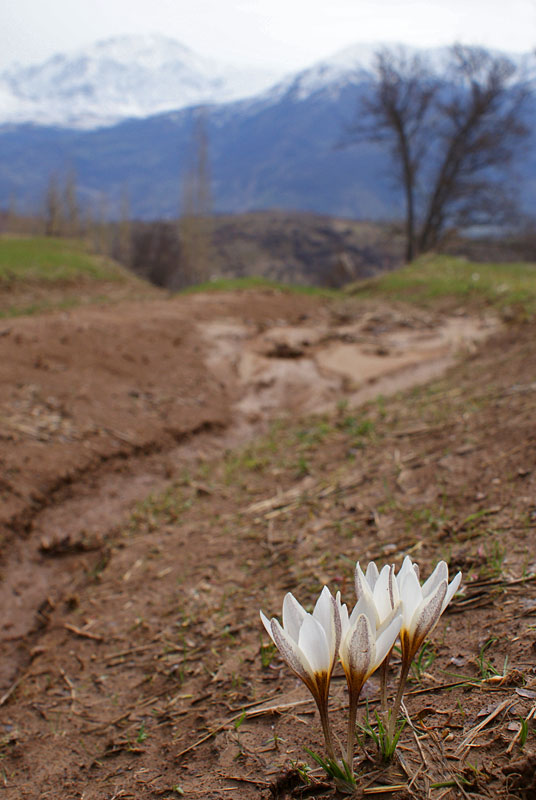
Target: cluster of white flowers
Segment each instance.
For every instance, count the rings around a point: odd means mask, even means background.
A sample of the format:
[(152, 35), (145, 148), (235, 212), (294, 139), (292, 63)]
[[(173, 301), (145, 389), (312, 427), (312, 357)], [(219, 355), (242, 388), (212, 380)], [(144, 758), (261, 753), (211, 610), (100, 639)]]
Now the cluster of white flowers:
[(348, 740), (345, 759), (348, 766), (352, 769), (358, 699), (365, 681), (383, 664), (382, 685), (382, 698), (386, 697), (385, 686), (387, 665), (395, 642), (399, 636), (402, 656), (402, 663), (397, 694), (389, 715), (389, 727), (393, 734), (411, 663), (427, 636), (433, 629), (458, 588), (462, 577), (459, 572), (449, 584), (447, 564), (441, 560), (424, 584), (420, 584), (418, 567), (407, 555), (398, 573), (392, 565), (385, 565), (380, 572), (372, 561), (364, 574), (358, 562), (355, 571), (355, 588), (357, 601), (350, 614), (339, 593), (334, 597), (327, 587), (323, 588), (312, 613), (307, 613), (290, 592), (283, 599), (282, 626), (276, 618), (269, 619), (260, 611), (264, 626), (290, 668), (302, 679), (313, 695), (318, 707), (329, 759), (336, 760), (328, 716), (328, 699), (331, 676), (338, 657), (346, 674), (349, 696)]

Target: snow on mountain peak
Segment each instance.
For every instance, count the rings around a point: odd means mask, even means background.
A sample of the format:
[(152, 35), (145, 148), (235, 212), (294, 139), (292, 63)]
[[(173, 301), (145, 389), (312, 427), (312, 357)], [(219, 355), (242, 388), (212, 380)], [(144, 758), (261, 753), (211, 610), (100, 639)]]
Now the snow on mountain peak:
[[(332, 94), (350, 83), (369, 80), (374, 69), (376, 55), (384, 50), (398, 52), (409, 57), (418, 56), (424, 59), (437, 74), (445, 74), (448, 69), (451, 48), (447, 46), (425, 48), (391, 42), (376, 42), (374, 43), (358, 43), (347, 47), (301, 71), (287, 76), (276, 85), (267, 91), (265, 97), (270, 100), (290, 94), (294, 100), (303, 100), (318, 92), (326, 91)], [(536, 81), (536, 68), (531, 54), (517, 54), (495, 51), (489, 51), (498, 56), (503, 56), (511, 60), (529, 80)]]
[(71, 53), (54, 55), (42, 64), (23, 67), (12, 67), (0, 75), (0, 94), (4, 99), (1, 122), (33, 122), (87, 128), (111, 124), (128, 117), (143, 117), (192, 105), (227, 102), (256, 94), (274, 83), (279, 75), (263, 70), (242, 68), (224, 64), (200, 56), (176, 40), (157, 34), (122, 36), (98, 42), (86, 48)]
[(289, 94), (297, 101), (319, 92), (338, 92), (345, 85), (370, 78), (376, 52), (383, 49), (402, 49), (406, 54), (422, 54), (440, 73), (445, 67), (448, 48), (423, 49), (390, 43), (360, 43), (346, 48), (304, 70), (283, 77), (273, 71), (229, 65), (201, 56), (174, 39), (158, 34), (122, 36), (97, 42), (81, 50), (53, 56), (41, 64), (23, 67), (14, 66), (0, 74), (0, 124), (28, 122), (66, 127), (95, 128), (113, 124), (130, 117), (140, 118), (197, 105), (226, 103), (241, 100), (265, 103)]

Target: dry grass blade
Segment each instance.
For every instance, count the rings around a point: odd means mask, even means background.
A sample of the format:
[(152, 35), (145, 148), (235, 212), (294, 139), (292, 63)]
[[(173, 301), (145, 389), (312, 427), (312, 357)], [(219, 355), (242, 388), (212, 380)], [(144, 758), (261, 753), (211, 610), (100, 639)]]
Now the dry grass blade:
[(517, 703), (516, 699), (508, 698), (501, 703), (487, 716), (479, 724), (472, 728), (456, 750), (454, 755), (460, 756), (463, 751), (467, 749), (482, 730), (494, 719), (502, 712), (510, 708)]
[(313, 702), (312, 698), (284, 704), (275, 705), (258, 709), (257, 707), (248, 711), (242, 711), (229, 718), (214, 728), (205, 735), (191, 745), (176, 754), (175, 758), (179, 758), (195, 749), (209, 739), (229, 726), (242, 717), (246, 719), (261, 716), (267, 714), (277, 714), (300, 705), (309, 704)]
[[(523, 728), (521, 724), (520, 724), (519, 728), (512, 739), (505, 753), (510, 753), (512, 750), (516, 742), (521, 736)], [(536, 704), (531, 710), (523, 722), (528, 723), (536, 714)]]
[(259, 513), (268, 512), (276, 510), (280, 512), (294, 507), (303, 495), (306, 494), (311, 497), (324, 498), (337, 493), (341, 493), (356, 488), (362, 484), (364, 480), (364, 476), (360, 474), (356, 477), (354, 474), (350, 479), (342, 480), (336, 483), (326, 486), (322, 483), (309, 481), (301, 483), (297, 486), (264, 500), (256, 502), (245, 508), (243, 513)]
[(266, 781), (239, 776), (225, 775), (227, 776), (223, 776), (227, 780), (231, 780), (239, 782), (247, 783), (259, 786), (269, 787), (270, 783)]
[(78, 636), (96, 641), (104, 641), (104, 637), (101, 636), (79, 628), (74, 625), (68, 623), (64, 623), (64, 628)]
[(12, 684), (9, 688), (0, 698), (0, 707), (4, 705), (10, 698), (17, 688), (28, 675), (28, 673), (25, 673), (15, 681)]

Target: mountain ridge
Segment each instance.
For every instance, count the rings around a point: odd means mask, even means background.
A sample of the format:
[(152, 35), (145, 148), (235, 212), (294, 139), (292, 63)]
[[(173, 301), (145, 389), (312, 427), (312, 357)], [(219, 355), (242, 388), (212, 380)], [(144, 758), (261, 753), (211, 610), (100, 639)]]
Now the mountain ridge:
[[(315, 91), (339, 83), (369, 78), (375, 53), (385, 47), (400, 48), (409, 53), (419, 53), (432, 60), (439, 72), (448, 47), (420, 48), (397, 43), (358, 43), (344, 48), (300, 70), (290, 72), (237, 66), (201, 56), (178, 40), (158, 34), (116, 36), (67, 53), (57, 53), (40, 63), (25, 66), (13, 65), (0, 73), (0, 125), (29, 123), (89, 130), (114, 125), (126, 119), (142, 118), (198, 105), (219, 105), (248, 98), (272, 100), (294, 86), (302, 98)], [(504, 53), (520, 65), (529, 54)]]
[[(132, 116), (106, 126), (78, 127), (7, 123), (0, 125), (0, 207), (15, 207), (23, 213), (41, 213), (51, 175), (62, 181), (68, 171), (75, 175), (80, 206), (95, 217), (119, 217), (124, 198), (129, 197), (131, 215), (140, 219), (175, 219), (181, 211), (180, 200), (186, 180), (196, 162), (196, 130), (201, 122), (206, 140), (213, 213), (222, 214), (275, 208), (373, 220), (400, 218), (403, 212), (403, 199), (392, 178), (391, 160), (385, 146), (365, 141), (341, 148), (362, 99), (369, 94), (371, 86), (366, 61), (377, 47), (356, 45), (325, 61), (281, 79), (267, 89), (247, 98), (210, 104), (195, 105), (142, 117)], [(522, 164), (518, 156), (518, 168), (523, 170), (516, 188), (524, 213), (536, 213), (536, 99), (534, 95), (527, 107), (527, 123), (531, 132)]]

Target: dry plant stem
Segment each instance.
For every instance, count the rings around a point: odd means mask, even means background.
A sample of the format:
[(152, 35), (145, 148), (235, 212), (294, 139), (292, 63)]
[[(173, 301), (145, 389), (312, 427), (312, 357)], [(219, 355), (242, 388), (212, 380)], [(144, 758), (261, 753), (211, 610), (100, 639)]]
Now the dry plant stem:
[(391, 714), (388, 725), (388, 732), (391, 739), (395, 736), (396, 724), (402, 701), (405, 687), (411, 664), (412, 658), (403, 660), (397, 693), (393, 706), (391, 710)]
[(327, 755), (331, 760), (336, 760), (330, 726), (329, 722), (328, 707), (328, 703), (327, 698), (317, 698), (315, 695), (315, 699), (319, 712), (322, 729), (325, 741)]
[(349, 701), (348, 722), (346, 762), (353, 776), (353, 762), (356, 727), (357, 711), (359, 699), (363, 683), (361, 683), (357, 686), (349, 686)]
[(380, 689), (381, 709), (384, 714), (387, 710), (387, 681), (388, 671), (392, 650), (391, 649), (382, 664), (380, 668)]

